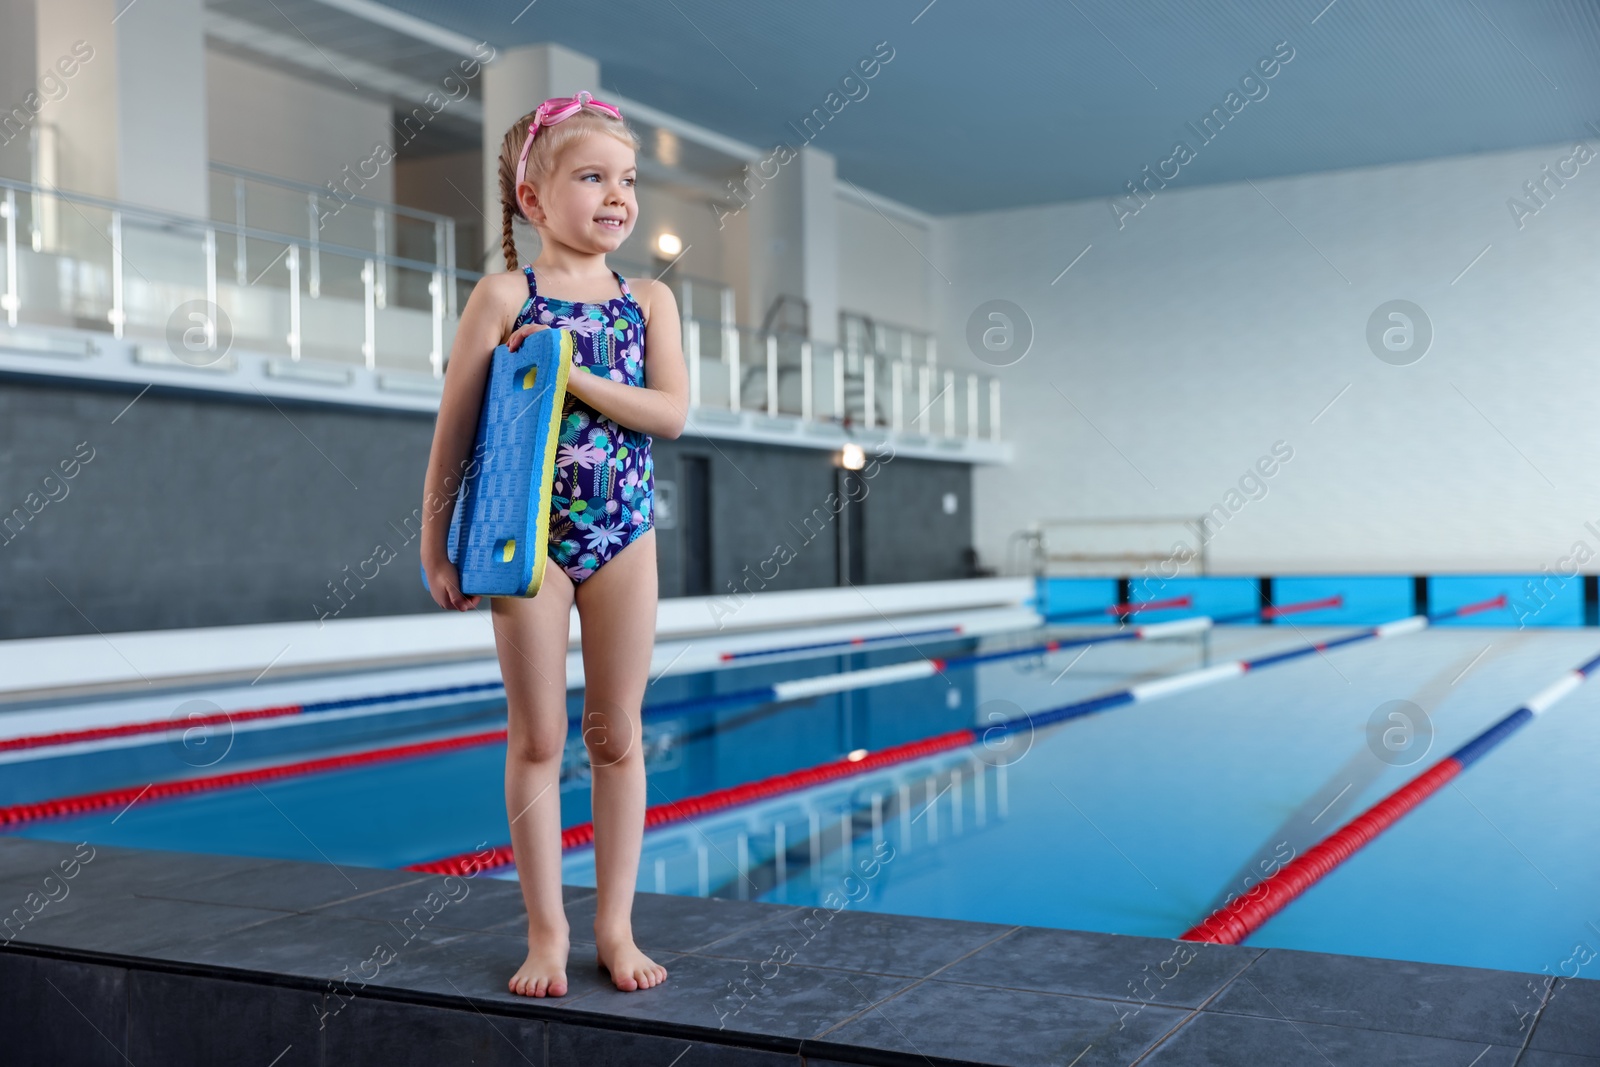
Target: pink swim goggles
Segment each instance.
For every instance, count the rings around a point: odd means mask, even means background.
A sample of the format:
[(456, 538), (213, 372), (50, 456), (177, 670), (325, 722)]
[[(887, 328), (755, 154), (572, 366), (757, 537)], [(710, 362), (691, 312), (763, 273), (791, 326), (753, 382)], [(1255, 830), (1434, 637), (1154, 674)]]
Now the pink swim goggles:
[(617, 118), (622, 119), (621, 112), (616, 106), (596, 100), (586, 91), (579, 91), (575, 96), (549, 98), (539, 105), (528, 128), (528, 135), (525, 139), (516, 171), (516, 186), (524, 182), (526, 164), (530, 148), (539, 128), (551, 126), (575, 114), (587, 103)]

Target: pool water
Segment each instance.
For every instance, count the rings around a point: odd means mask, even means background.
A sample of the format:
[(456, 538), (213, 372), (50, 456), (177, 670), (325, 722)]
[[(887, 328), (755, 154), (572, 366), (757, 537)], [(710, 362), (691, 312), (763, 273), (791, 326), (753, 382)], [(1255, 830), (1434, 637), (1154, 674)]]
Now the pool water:
[[(1255, 879), (1309, 846), (1600, 649), (1597, 632), (1461, 627), (1368, 642), (1192, 690), (948, 752), (660, 828), (646, 835), (640, 889), (920, 915), (1174, 938)], [(1600, 970), (1600, 851), (1592, 846), (1600, 819), (1600, 684), (1584, 686), (1528, 725), (1264, 925), (1248, 944), (1592, 977)], [(918, 642), (913, 647), (804, 658), (659, 679), (649, 690), (644, 735), (652, 805), (963, 727), (976, 727), (1215, 662), (1283, 650), (1344, 628), (1223, 626), (1208, 636), (1062, 650), (829, 697), (660, 717), (649, 706), (796, 677), (1031, 643), (1039, 634)], [(506, 842), (502, 743), (31, 823), (10, 832), (37, 837), (395, 867)], [(503, 723), (503, 701), (491, 698), (443, 703), (328, 731), (314, 723), (234, 737), (227, 758), (201, 769), (168, 741), (0, 763), (0, 804), (487, 729)], [(560, 795), (564, 827), (589, 820), (588, 777), (575, 729)], [(565, 882), (593, 885), (592, 850), (574, 849), (562, 858)]]

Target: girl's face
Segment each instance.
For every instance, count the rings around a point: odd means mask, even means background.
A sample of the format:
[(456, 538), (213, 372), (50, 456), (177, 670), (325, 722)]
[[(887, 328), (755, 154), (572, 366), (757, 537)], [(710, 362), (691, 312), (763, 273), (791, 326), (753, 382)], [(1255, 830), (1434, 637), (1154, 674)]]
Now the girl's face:
[[(637, 170), (634, 149), (607, 134), (590, 133), (569, 144), (557, 158), (548, 179), (539, 190), (538, 202), (529, 214), (551, 237), (580, 252), (599, 254), (614, 252), (632, 232), (638, 215), (635, 188)], [(519, 195), (528, 197), (526, 190), (519, 190)], [(525, 211), (531, 206), (524, 200)]]

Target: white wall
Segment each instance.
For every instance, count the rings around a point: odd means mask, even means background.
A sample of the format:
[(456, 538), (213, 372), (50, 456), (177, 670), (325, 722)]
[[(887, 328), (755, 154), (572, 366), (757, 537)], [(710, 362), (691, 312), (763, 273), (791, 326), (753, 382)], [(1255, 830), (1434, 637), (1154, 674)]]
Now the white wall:
[[(1200, 513), (1219, 501), (1276, 441), (1288, 442), (1294, 457), (1265, 482), (1267, 496), (1240, 506), (1211, 542), (1215, 569), (1239, 572), (1536, 570), (1568, 554), (1578, 538), (1600, 549), (1583, 524), (1600, 516), (1600, 159), (1583, 166), (1520, 231), (1506, 201), (1572, 151), (1571, 144), (1295, 177), (1161, 192), (1120, 231), (1105, 199), (954, 217), (940, 223), (940, 262), (954, 298), (942, 307), (941, 359), (980, 370), (963, 336), (968, 315), (985, 299), (1004, 298), (1023, 306), (1036, 332), (1030, 354), (1002, 371), (1006, 433), (1022, 447), (1015, 468), (976, 477), (976, 544), (987, 561), (1003, 560), (1008, 534), (1037, 518)], [(1376, 359), (1365, 339), (1367, 319), (1379, 304), (1397, 297), (1420, 304), (1436, 328), (1430, 352), (1410, 367)], [(1093, 246), (1065, 276), (1057, 276), (1088, 244)]]
[(935, 330), (931, 284), (935, 281), (944, 286), (931, 267), (933, 238), (927, 227), (898, 215), (882, 213), (845, 196), (838, 197), (839, 235), (839, 304), (842, 309), (870, 314), (879, 322), (926, 331)]
[[(207, 54), (208, 131), (211, 159), (317, 185), (346, 180), (345, 168), (363, 178), (374, 170), (358, 171), (380, 142), (392, 148), (398, 138), (392, 126), (389, 105), (307, 82), (209, 48)], [(349, 191), (377, 199), (393, 200), (394, 169), (392, 164), (379, 168), (375, 177)]]

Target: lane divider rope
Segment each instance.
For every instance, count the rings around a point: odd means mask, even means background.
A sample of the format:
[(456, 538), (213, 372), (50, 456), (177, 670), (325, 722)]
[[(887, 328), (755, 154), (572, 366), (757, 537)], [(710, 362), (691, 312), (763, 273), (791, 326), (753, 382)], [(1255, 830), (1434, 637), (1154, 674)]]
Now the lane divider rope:
[[(869, 668), (858, 668), (832, 674), (795, 679), (752, 688), (650, 705), (643, 710), (644, 717), (691, 714), (736, 704), (750, 705), (799, 700), (829, 694), (928, 677), (949, 669), (1103, 643), (1176, 636), (1203, 631), (1218, 623), (1242, 621), (1260, 616), (1264, 612), (1254, 611), (1214, 619), (1204, 616), (1128, 628), (1111, 633), (1076, 639), (1060, 639), (992, 652), (928, 658)], [(1288, 605), (1276, 610), (1281, 614), (1337, 606), (1343, 601), (1337, 596), (1300, 605)], [(1188, 596), (1169, 601), (1146, 603), (1147, 607), (1188, 605)]]
[[(1033, 728), (1184, 690), (1365, 640), (1416, 632), (1431, 623), (1505, 607), (1505, 595), (1491, 600), (1397, 622), (1421, 621), (1421, 625), (1396, 626), (1385, 624), (1254, 660), (1236, 661), (1191, 671), (1043, 711), (1029, 713), (983, 727), (982, 735), (968, 727), (919, 742), (886, 748), (855, 761), (839, 760), (802, 771), (788, 772), (754, 782), (646, 808), (646, 826), (656, 826), (691, 814), (698, 815), (816, 784), (805, 776), (814, 772), (836, 777), (986, 740), (994, 735), (1026, 727)], [(438, 873), (468, 874), (508, 865), (514, 860), (510, 844), (494, 848), (487, 860), (484, 853), (463, 853), (409, 866), (404, 869)], [(592, 821), (563, 830), (563, 850), (593, 842)], [(924, 743), (937, 746), (926, 751), (916, 748)]]
[(1085, 609), (1045, 614), (1044, 618), (1051, 622), (1060, 620), (1097, 617), (1102, 615), (1125, 616), (1150, 611), (1191, 607), (1192, 603), (1192, 596), (1184, 595), (1169, 599), (1115, 604), (1102, 608)]
[(1600, 666), (1599, 655), (1569, 672), (1410, 781), (1383, 798), (1241, 896), (1236, 897), (1180, 936), (1180, 940), (1238, 945), (1298, 897), (1520, 728), (1576, 689)]
[(503, 688), (503, 682), (496, 681), (439, 688), (298, 704), (281, 705), (265, 708), (137, 722), (0, 739), (0, 753), (148, 734), (173, 732), (259, 720), (318, 714), (380, 704), (459, 695)]
[[(428, 755), (506, 741), (508, 731), (501, 729), (228, 773), (154, 783), (140, 788), (124, 787), (0, 807), (0, 827), (10, 827), (49, 818), (76, 815), (141, 801), (214, 791), (244, 785)], [(985, 734), (1043, 725), (1190, 688), (1321, 651), (1376, 637), (1414, 632), (1435, 621), (1505, 606), (1505, 595), (1492, 600), (1428, 616), (1419, 616), (1360, 631), (1356, 634), (1249, 661), (1238, 661), (1188, 672), (1044, 711), (1026, 714), (985, 727)], [(881, 764), (887, 752), (911, 752), (918, 741), (877, 752), (877, 762), (844, 761), (862, 770)], [(732, 796), (745, 786), (735, 786), (706, 796)], [(765, 788), (762, 781), (748, 784), (749, 788)], [(967, 729), (970, 744), (978, 735)], [(940, 736), (953, 739), (961, 730)], [(672, 803), (683, 806), (695, 801), (682, 800)], [(1397, 626), (1419, 620), (1421, 625)], [(921, 663), (898, 666), (922, 668)], [(788, 772), (791, 777), (809, 772)]]
[(945, 635), (958, 637), (965, 633), (965, 627), (958, 624), (951, 626), (904, 633), (885, 634), (864, 637), (858, 636), (827, 641), (735, 652), (722, 652), (718, 658), (724, 662), (802, 651), (813, 651), (819, 649), (862, 646), (882, 642), (901, 642), (912, 638)]
[[(502, 681), (488, 682), (298, 704), (286, 704), (264, 708), (91, 727), (0, 739), (0, 753), (223, 726), (256, 721), (318, 714), (395, 703), (439, 698), (504, 689)], [(735, 653), (722, 653), (723, 660), (836, 647), (856, 647), (879, 641), (898, 641), (904, 637), (926, 637), (944, 634), (959, 637), (966, 631), (962, 625), (896, 635), (842, 638), (836, 641)], [(712, 707), (729, 701), (720, 695), (688, 702)], [(668, 705), (662, 714), (681, 714), (684, 709)], [(735, 701), (748, 699), (747, 692), (728, 695)]]
[(505, 741), (507, 736), (505, 729), (459, 736), (221, 774), (158, 782), (141, 787), (124, 787), (47, 800), (0, 807), (0, 827), (12, 827), (48, 818), (81, 815), (117, 807), (130, 807), (137, 802), (210, 792), (246, 785), (436, 754)]

